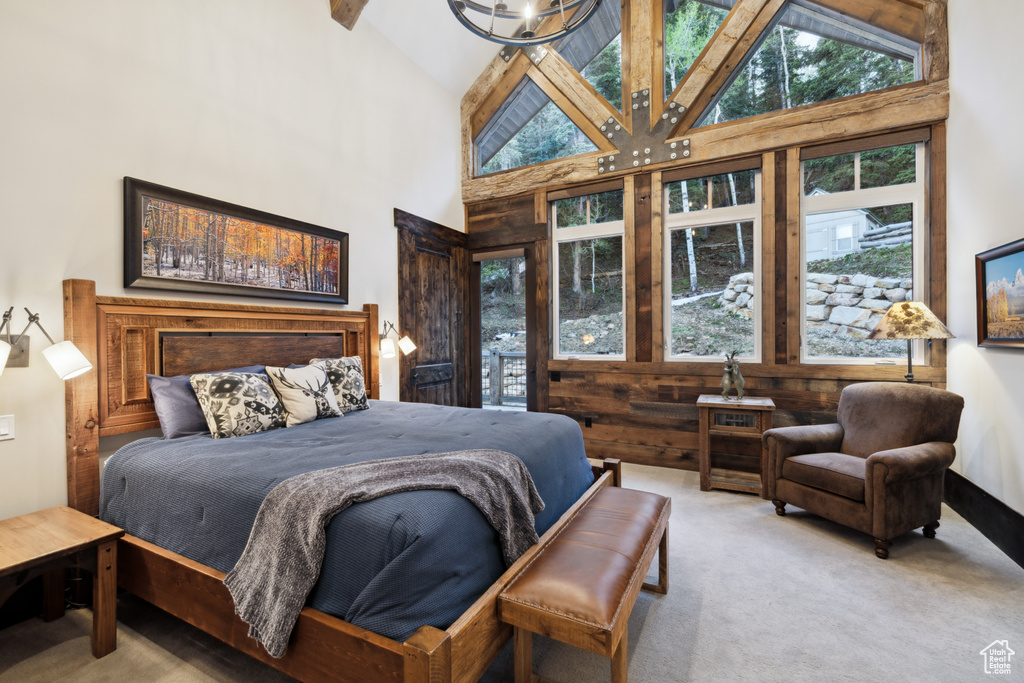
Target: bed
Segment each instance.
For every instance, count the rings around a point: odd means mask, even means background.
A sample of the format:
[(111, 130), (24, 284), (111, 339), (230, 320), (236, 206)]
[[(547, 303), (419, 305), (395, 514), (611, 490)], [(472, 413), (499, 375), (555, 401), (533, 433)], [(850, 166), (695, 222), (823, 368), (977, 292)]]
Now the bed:
[[(601, 486), (614, 484), (617, 472), (596, 470), (592, 485), (577, 481), (568, 500), (559, 501), (558, 488), (548, 484), (543, 444), (523, 457), (552, 508), (537, 518), (542, 540), (507, 570), (491, 562), (470, 571), (472, 591), (430, 618), (415, 604), (391, 624), (362, 619), (343, 598), (341, 607), (319, 599), (332, 592), (318, 587), (312, 604), (353, 616), (360, 626), (308, 605), (301, 614), (285, 657), (273, 660), (247, 633), (246, 625), (234, 615), (233, 604), (222, 581), (231, 553), (202, 554), (184, 547), (167, 548), (139, 537), (149, 532), (133, 533), (131, 516), (120, 519), (108, 510), (107, 517), (126, 526), (129, 532), (117, 548), (120, 586), (230, 644), (301, 680), (382, 681), (476, 681), (512, 634), (498, 619), (496, 597), (503, 587)], [(359, 355), (362, 360), (369, 397), (379, 399), (376, 305), (368, 304), (359, 312), (96, 296), (92, 281), (65, 281), (65, 335), (95, 361), (96, 371), (67, 382), (68, 505), (95, 515), (99, 506), (99, 437), (158, 427), (144, 378), (145, 372), (168, 375), (202, 372), (255, 363), (282, 365), (318, 357)], [(290, 428), (311, 434), (318, 430), (340, 430), (333, 438), (344, 437), (344, 424), (353, 431), (346, 457), (359, 459), (358, 443), (376, 430), (390, 412), (418, 423), (423, 437), (400, 440), (406, 454), (484, 447), (515, 451), (524, 444), (498, 437), (524, 431), (516, 419), (557, 417), (485, 414), (497, 426), (483, 439), (472, 437), (479, 430), (458, 425), (452, 439), (444, 439), (445, 424), (435, 411), (463, 410), (373, 401), (372, 409), (337, 419)], [(126, 447), (129, 453), (153, 451), (144, 444)], [(120, 454), (110, 464), (118, 469), (130, 459)], [(242, 438), (282, 439), (271, 432)], [(481, 418), (482, 411), (461, 411)], [(456, 502), (453, 515), (464, 514)], [(351, 598), (354, 589), (340, 591)], [(314, 457), (313, 468), (323, 463)]]

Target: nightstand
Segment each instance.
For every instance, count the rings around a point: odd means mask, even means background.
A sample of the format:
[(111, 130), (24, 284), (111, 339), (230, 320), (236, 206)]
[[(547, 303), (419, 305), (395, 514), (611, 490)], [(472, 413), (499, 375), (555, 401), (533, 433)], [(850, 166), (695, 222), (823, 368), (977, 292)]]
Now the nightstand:
[(705, 492), (713, 488), (760, 494), (762, 489), (763, 453), (762, 464), (757, 474), (711, 467), (711, 437), (716, 436), (737, 437), (760, 440), (762, 433), (772, 427), (772, 417), (775, 406), (771, 398), (750, 397), (726, 400), (720, 395), (700, 395), (697, 402), (699, 413), (699, 447), (698, 460), (700, 476), (700, 489)]
[(125, 534), (123, 530), (65, 506), (60, 506), (0, 521), (0, 605), (27, 581), (37, 576), (43, 576), (44, 598), (43, 619), (49, 622), (64, 615), (64, 569), (77, 566), (93, 575), (93, 609), (92, 652), (95, 657), (102, 657), (116, 649), (116, 594), (117, 540)]

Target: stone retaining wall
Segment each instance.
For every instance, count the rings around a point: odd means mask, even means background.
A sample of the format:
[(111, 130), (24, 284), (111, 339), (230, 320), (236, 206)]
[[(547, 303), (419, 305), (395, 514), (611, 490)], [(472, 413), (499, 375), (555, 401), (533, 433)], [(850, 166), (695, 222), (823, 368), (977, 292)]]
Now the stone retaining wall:
[[(820, 328), (828, 332), (864, 339), (892, 304), (913, 299), (912, 279), (878, 278), (866, 274), (839, 275), (815, 273), (808, 273), (806, 281), (806, 312), (808, 328)], [(727, 311), (748, 318), (753, 318), (754, 294), (754, 273), (741, 273), (730, 277), (729, 284), (718, 301)]]

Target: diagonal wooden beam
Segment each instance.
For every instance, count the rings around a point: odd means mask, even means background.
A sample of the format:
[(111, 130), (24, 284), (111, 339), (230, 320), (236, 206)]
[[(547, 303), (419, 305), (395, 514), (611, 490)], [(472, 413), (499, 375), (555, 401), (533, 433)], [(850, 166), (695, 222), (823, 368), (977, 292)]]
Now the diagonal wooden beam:
[(617, 149), (605, 136), (600, 129), (599, 124), (595, 125), (588, 117), (537, 68), (534, 66), (529, 70), (528, 75), (562, 112), (566, 114), (575, 125), (597, 146), (599, 151), (613, 152)]
[(741, 0), (734, 7), (690, 71), (697, 71), (691, 75), (687, 73), (671, 100), (686, 109), (669, 137), (676, 137), (696, 123), (703, 112), (719, 93), (777, 15), (786, 6), (786, 0)]
[(626, 125), (623, 115), (609, 103), (589, 82), (555, 51), (551, 50), (537, 65), (537, 69), (575, 106), (597, 127), (605, 124), (610, 118), (616, 120), (621, 125)]
[(349, 30), (352, 30), (368, 0), (330, 0), (331, 12), (333, 19)]

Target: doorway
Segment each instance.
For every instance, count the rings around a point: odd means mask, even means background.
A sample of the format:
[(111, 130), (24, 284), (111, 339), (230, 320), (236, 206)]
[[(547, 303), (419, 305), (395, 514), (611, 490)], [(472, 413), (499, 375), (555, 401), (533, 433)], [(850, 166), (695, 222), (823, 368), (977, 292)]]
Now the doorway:
[(472, 351), (474, 358), (473, 387), (474, 405), (485, 409), (500, 410), (528, 410), (535, 380), (530, 340), (533, 315), (533, 297), (528, 295), (531, 290), (532, 275), (531, 260), (526, 249), (520, 248), (474, 254), (471, 290), (474, 313)]

